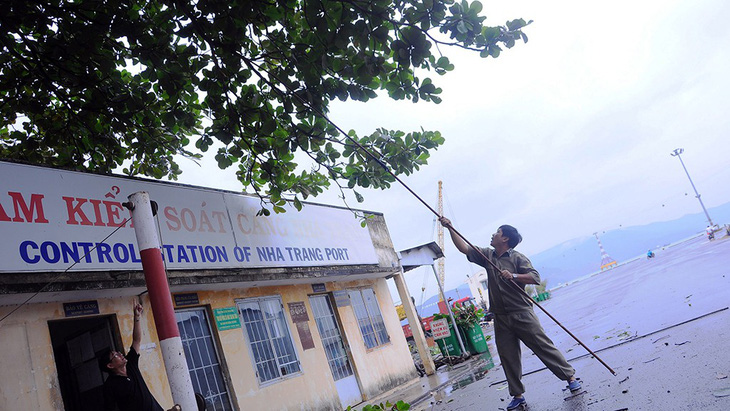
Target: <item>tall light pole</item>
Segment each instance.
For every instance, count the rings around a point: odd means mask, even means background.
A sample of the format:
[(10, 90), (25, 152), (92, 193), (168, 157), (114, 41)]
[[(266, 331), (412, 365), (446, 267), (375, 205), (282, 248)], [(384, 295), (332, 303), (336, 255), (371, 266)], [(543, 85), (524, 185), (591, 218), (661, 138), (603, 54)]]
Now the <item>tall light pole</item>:
[(690, 182), (698, 200), (706, 216), (710, 226), (715, 226), (711, 219), (701, 199), (701, 195), (698, 193), (696, 188), (692, 181), (692, 180), (680, 155), (685, 151), (681, 148), (677, 148), (670, 154), (673, 156), (678, 157), (687, 176)]

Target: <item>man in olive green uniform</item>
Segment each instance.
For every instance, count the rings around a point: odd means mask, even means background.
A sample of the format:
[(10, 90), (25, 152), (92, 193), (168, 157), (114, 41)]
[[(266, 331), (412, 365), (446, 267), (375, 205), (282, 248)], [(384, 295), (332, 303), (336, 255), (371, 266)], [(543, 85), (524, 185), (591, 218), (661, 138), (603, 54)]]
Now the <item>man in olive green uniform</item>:
[[(457, 249), (466, 255), (468, 260), (485, 268), (488, 279), (488, 294), (490, 309), (494, 316), (494, 325), (497, 350), (508, 383), (510, 395), (514, 397), (506, 409), (511, 410), (522, 407), (526, 402), (523, 396), (525, 389), (521, 381), (522, 373), (520, 340), (533, 351), (547, 367), (560, 379), (569, 382), (568, 386), (571, 391), (580, 390), (582, 384), (574, 378), (575, 371), (546, 334), (532, 308), (532, 301), (515, 287), (524, 289), (526, 284), (540, 284), (539, 274), (526, 256), (513, 249), (523, 239), (514, 227), (507, 225), (501, 226), (491, 238), (491, 248), (482, 248), (478, 250), (470, 246), (454, 231), (450, 221), (442, 216), (439, 222), (448, 229), (453, 242)], [(499, 271), (486, 261), (485, 257), (501, 269)]]

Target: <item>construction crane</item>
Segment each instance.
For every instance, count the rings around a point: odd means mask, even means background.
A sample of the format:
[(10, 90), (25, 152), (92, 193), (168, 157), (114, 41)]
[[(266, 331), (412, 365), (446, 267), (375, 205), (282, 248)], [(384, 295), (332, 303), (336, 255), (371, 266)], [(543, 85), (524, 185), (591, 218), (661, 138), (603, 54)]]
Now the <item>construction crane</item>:
[[(444, 285), (445, 275), (445, 257), (438, 258), (438, 274), (439, 280), (442, 286)], [(439, 216), (443, 216), (443, 202), (442, 185), (442, 181), (438, 181), (438, 200), (437, 209)], [(438, 231), (438, 245), (443, 252), (444, 249), (444, 230), (443, 226), (439, 223), (437, 223)], [(439, 292), (439, 301), (444, 301), (445, 297), (442, 292)]]

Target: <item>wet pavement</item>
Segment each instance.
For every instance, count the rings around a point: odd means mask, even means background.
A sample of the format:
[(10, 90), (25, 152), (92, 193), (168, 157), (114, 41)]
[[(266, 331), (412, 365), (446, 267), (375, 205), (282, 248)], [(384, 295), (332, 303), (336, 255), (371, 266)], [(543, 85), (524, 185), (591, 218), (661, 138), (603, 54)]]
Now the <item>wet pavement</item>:
[[(555, 376), (523, 345), (523, 381), (526, 387), (527, 411), (566, 410), (730, 410), (730, 309), (730, 238), (724, 236), (710, 242), (703, 235), (656, 251), (656, 258), (649, 260), (641, 258), (553, 291), (550, 299), (540, 304), (616, 372), (615, 377), (557, 325), (536, 307), (536, 311), (547, 333), (576, 369), (585, 389), (573, 396)], [(441, 367), (435, 375), (420, 378), (367, 403), (403, 400), (410, 403), (412, 410), (505, 410), (510, 398), (492, 339), (488, 343), (493, 358), (484, 355), (452, 367)], [(484, 335), (492, 334), (488, 326)]]

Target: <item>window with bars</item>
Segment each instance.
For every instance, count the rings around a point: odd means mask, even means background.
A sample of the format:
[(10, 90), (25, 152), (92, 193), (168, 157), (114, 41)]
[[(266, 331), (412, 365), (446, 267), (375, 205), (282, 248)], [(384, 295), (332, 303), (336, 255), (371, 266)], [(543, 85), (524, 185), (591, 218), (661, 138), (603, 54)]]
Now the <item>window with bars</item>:
[(300, 364), (296, 354), (289, 329), (285, 319), (283, 307), (280, 297), (265, 297), (238, 301), (238, 307), (251, 350), (257, 377), (261, 383), (271, 381), (300, 371)]
[(224, 411), (233, 410), (223, 375), (205, 309), (196, 309), (176, 311), (175, 314), (186, 358), (194, 391), (202, 395), (205, 399), (207, 409), (211, 411)]
[(366, 348), (370, 349), (390, 342), (389, 338), (374, 291), (371, 289), (367, 288), (359, 290), (350, 290), (349, 293), (350, 300), (361, 331)]

